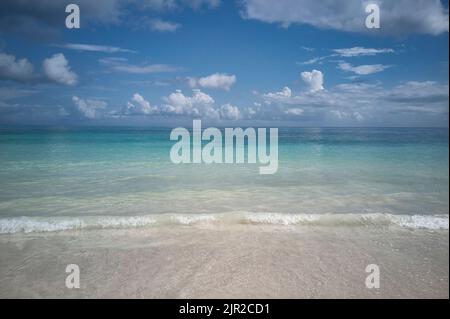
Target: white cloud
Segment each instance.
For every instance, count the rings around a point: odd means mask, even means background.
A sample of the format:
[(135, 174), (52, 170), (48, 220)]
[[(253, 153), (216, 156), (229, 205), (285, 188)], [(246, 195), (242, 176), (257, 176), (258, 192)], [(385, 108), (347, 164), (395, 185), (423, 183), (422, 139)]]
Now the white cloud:
[(332, 56), (321, 56), (323, 57), (318, 57), (312, 58), (306, 61), (297, 64), (302, 65), (321, 64), (322, 64), (323, 61)]
[(181, 27), (181, 25), (177, 23), (169, 21), (165, 21), (160, 19), (152, 19), (149, 21), (149, 25), (152, 30), (162, 32), (174, 32)]
[(68, 85), (73, 85), (77, 84), (78, 80), (78, 76), (71, 70), (68, 62), (63, 54), (59, 53), (54, 55), (50, 58), (43, 60), (43, 69), (46, 76), (51, 80), (57, 83)]
[(344, 62), (342, 62), (338, 64), (338, 68), (344, 71), (351, 72), (352, 72), (358, 75), (367, 75), (376, 73), (381, 72), (386, 69), (390, 67), (391, 66), (379, 64), (367, 65), (352, 66), (351, 64)]
[(253, 19), (271, 23), (279, 23), (286, 27), (292, 24), (304, 24), (325, 29), (332, 29), (351, 32), (366, 32), (397, 35), (414, 33), (438, 35), (449, 30), (449, 24), (448, 13), (441, 1), (406, 0), (386, 1), (378, 2), (382, 17), (380, 29), (367, 29), (364, 22), (367, 15), (365, 8), (366, 0), (361, 0), (331, 1), (321, 1), (319, 5), (317, 0), (242, 0), (242, 13), (244, 18)]
[(10, 80), (19, 81), (23, 82), (31, 80), (34, 76), (34, 69), (32, 64), (28, 60), (24, 58), (17, 60), (15, 56), (3, 53), (0, 53), (0, 78)]
[(180, 70), (180, 68), (175, 66), (164, 64), (147, 64), (137, 65), (129, 64), (127, 59), (123, 58), (117, 58), (114, 57), (110, 58), (104, 58), (99, 60), (100, 64), (104, 65), (114, 71), (135, 74), (163, 73), (168, 72), (174, 72)]
[(235, 84), (237, 79), (235, 75), (230, 75), (222, 73), (216, 73), (205, 77), (197, 78), (188, 78), (188, 84), (193, 88), (197, 87), (208, 88), (228, 90)]
[(153, 64), (149, 65), (118, 65), (113, 67), (114, 70), (123, 72), (127, 73), (142, 74), (153, 73), (157, 73), (174, 72), (178, 70), (178, 69), (179, 68), (164, 64)]
[[(432, 105), (439, 104), (443, 101), (447, 101), (447, 105), (442, 108), (448, 111), (448, 104), (449, 88), (448, 84), (444, 85), (433, 81), (425, 81), (421, 82), (417, 81), (409, 81), (395, 87), (386, 94), (385, 98), (390, 101), (404, 105), (420, 107), (426, 110), (434, 112), (435, 108)], [(437, 110), (441, 112), (441, 109)]]
[(292, 92), (290, 88), (289, 87), (285, 87), (279, 92), (273, 92), (275, 93), (270, 92), (264, 95), (268, 98), (271, 99), (278, 99), (289, 98), (292, 96)]
[(302, 72), (301, 75), (302, 80), (308, 85), (311, 92), (316, 92), (320, 91), (324, 89), (323, 84), (324, 83), (322, 71), (314, 70), (310, 72)]
[(135, 93), (132, 98), (132, 102), (128, 102), (127, 104), (125, 113), (128, 114), (139, 114), (148, 115), (153, 113), (156, 112), (156, 107), (152, 107), (150, 103), (146, 100), (145, 100), (141, 94)]
[(236, 120), (241, 118), (241, 113), (239, 108), (228, 103), (218, 107), (212, 97), (198, 89), (192, 89), (192, 96), (185, 95), (181, 90), (177, 90), (174, 92), (163, 98), (163, 103), (160, 105), (152, 105), (138, 93), (134, 94), (131, 101), (127, 103), (126, 107), (122, 110), (121, 114), (126, 115), (148, 115), (171, 116), (197, 117), (217, 120), (221, 119), (228, 120)]
[(350, 48), (335, 49), (333, 50), (336, 54), (342, 57), (348, 57), (367, 56), (371, 56), (379, 54), (390, 53), (394, 53), (394, 50), (389, 48), (384, 48), (378, 49), (374, 48), (354, 47)]
[(176, 91), (163, 99), (166, 103), (162, 109), (164, 112), (182, 115), (204, 116), (211, 117), (215, 117), (214, 115), (216, 112), (214, 108), (214, 99), (209, 95), (197, 89), (193, 89), (193, 96), (185, 96), (180, 89)]
[(101, 110), (105, 109), (107, 105), (107, 103), (103, 101), (99, 100), (89, 99), (82, 99), (76, 96), (72, 96), (72, 100), (79, 112), (83, 114), (83, 116), (89, 119), (95, 119), (100, 117), (102, 113), (101, 114)]
[(219, 111), (220, 113), (220, 117), (223, 119), (236, 120), (240, 119), (241, 115), (238, 107), (232, 105), (228, 103), (229, 104), (222, 105)]
[(198, 90), (193, 90), (193, 96), (185, 96), (181, 90), (177, 90), (164, 98), (163, 99), (164, 103), (160, 105), (151, 105), (143, 96), (138, 93), (134, 94), (131, 100), (127, 103), (126, 107), (121, 113), (125, 115), (137, 114), (144, 115), (175, 115), (182, 116), (219, 117), (218, 113), (214, 105), (215, 101), (212, 97)]
[(99, 52), (106, 53), (135, 53), (136, 51), (125, 49), (118, 47), (110, 46), (98, 45), (90, 44), (68, 43), (67, 44), (59, 45), (55, 45), (57, 46), (69, 49), (81, 51)]
[(328, 55), (316, 57), (310, 59), (304, 62), (298, 63), (296, 64), (302, 65), (321, 64), (326, 60), (330, 60), (330, 58), (343, 57), (350, 57), (369, 56), (373, 56), (379, 54), (394, 53), (395, 51), (389, 48), (375, 48), (355, 47), (350, 48), (332, 49), (333, 53)]
[[(347, 83), (338, 85), (328, 90), (324, 90), (317, 94), (312, 94), (304, 92), (281, 99), (275, 99), (269, 94), (260, 94), (262, 101), (270, 103), (270, 107), (259, 108), (252, 118), (258, 116), (263, 119), (287, 119), (282, 115), (289, 115), (289, 118), (296, 115), (302, 115), (302, 119), (319, 119), (323, 124), (323, 120), (328, 118), (348, 123), (372, 120), (384, 125), (388, 121), (395, 119), (403, 121), (410, 116), (411, 121), (428, 117), (437, 116), (444, 117), (448, 116), (448, 102), (449, 98), (448, 85), (430, 81), (421, 82), (409, 81), (388, 89), (383, 87), (378, 83), (373, 84), (363, 83)], [(293, 111), (299, 108), (303, 111)]]
[(218, 107), (216, 106), (215, 101), (211, 96), (198, 89), (193, 89), (193, 96), (188, 96), (184, 95), (181, 90), (177, 90), (177, 91), (164, 98), (165, 104), (159, 108), (161, 113), (198, 117), (213, 119), (236, 120), (241, 118), (241, 114), (239, 108), (228, 103)]

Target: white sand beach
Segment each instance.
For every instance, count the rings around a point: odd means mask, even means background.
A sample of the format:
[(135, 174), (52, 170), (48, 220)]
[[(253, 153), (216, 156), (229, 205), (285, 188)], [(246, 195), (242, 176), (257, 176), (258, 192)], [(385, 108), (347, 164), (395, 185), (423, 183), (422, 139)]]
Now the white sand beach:
[[(259, 298), (449, 298), (449, 239), (448, 230), (424, 230), (395, 227), (336, 226), (226, 225), (195, 225), (189, 226), (69, 231), (47, 233), (13, 234), (0, 235), (0, 298)], [(65, 285), (66, 274), (65, 269), (68, 264), (77, 264), (80, 268), (80, 289), (68, 289)], [(365, 287), (366, 269), (367, 264), (377, 264), (380, 269), (380, 289), (369, 289)]]

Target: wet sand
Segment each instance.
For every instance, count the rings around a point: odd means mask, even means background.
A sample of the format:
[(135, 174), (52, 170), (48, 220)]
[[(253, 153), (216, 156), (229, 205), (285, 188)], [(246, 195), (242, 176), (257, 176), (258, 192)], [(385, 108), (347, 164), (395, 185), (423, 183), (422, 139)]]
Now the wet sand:
[[(449, 239), (448, 230), (413, 230), (394, 227), (379, 228), (338, 226), (334, 227), (312, 226), (237, 225), (233, 226), (186, 226), (127, 229), (90, 230), (24, 234), (0, 235), (0, 298), (291, 298), (449, 298)], [(367, 289), (365, 285), (366, 274), (365, 269), (368, 264), (378, 264), (381, 274), (380, 289)], [(65, 285), (66, 274), (65, 269), (68, 264), (77, 264), (80, 268), (80, 289), (68, 289)]]

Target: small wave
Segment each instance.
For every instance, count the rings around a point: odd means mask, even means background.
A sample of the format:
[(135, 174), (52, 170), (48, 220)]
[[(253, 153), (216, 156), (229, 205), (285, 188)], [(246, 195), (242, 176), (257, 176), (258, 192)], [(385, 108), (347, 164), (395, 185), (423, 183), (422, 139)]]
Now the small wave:
[(49, 218), (39, 217), (24, 217), (0, 219), (0, 234), (24, 232), (24, 233), (39, 232), (47, 232), (84, 229), (109, 228), (126, 228), (147, 226), (157, 222), (151, 216), (132, 216), (126, 217), (102, 216), (100, 217), (53, 217)]
[(448, 215), (444, 216), (433, 216), (415, 215), (409, 216), (401, 215), (395, 216), (397, 215), (392, 215), (393, 222), (402, 227), (420, 229), (444, 229), (449, 230), (449, 220)]
[(0, 234), (65, 231), (66, 230), (97, 229), (132, 228), (162, 225), (186, 225), (213, 224), (217, 225), (224, 224), (247, 224), (288, 225), (347, 226), (397, 226), (410, 229), (449, 230), (449, 215), (401, 215), (374, 213), (370, 214), (291, 214), (269, 213), (232, 212), (219, 214), (173, 214), (130, 216), (95, 216), (73, 217), (24, 217), (0, 218)]
[(302, 224), (306, 225), (337, 226), (365, 225), (384, 226), (395, 225), (406, 228), (417, 229), (428, 229), (433, 230), (444, 229), (449, 230), (449, 220), (448, 215), (401, 215), (374, 213), (370, 214), (297, 214), (299, 215), (292, 214), (266, 213), (261, 213), (257, 214), (251, 214), (247, 216), (248, 223), (254, 223), (286, 225), (293, 225)]
[(179, 223), (185, 225), (190, 225), (202, 222), (211, 222), (216, 220), (215, 216), (213, 215), (196, 215), (192, 214), (190, 215), (173, 215), (172, 214), (171, 219), (177, 223)]

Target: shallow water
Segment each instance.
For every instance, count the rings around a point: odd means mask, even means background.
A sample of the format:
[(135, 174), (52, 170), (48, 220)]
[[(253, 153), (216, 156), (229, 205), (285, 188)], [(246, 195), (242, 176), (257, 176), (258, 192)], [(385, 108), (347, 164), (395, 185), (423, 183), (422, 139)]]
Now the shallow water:
[[(275, 225), (199, 226), (192, 226), (84, 231), (74, 231), (4, 235), (0, 237), (0, 298), (448, 298), (449, 291), (448, 287), (448, 231), (438, 231), (364, 227), (281, 226)], [(68, 289), (65, 285), (67, 264), (77, 264), (80, 269), (80, 289)], [(365, 270), (368, 264), (377, 264), (380, 269), (380, 289), (367, 289), (365, 283), (367, 274)]]
[(259, 175), (259, 164), (173, 164), (168, 154), (174, 142), (169, 140), (170, 129), (150, 129), (98, 128), (93, 129), (1, 130), (0, 138), (0, 232), (43, 231), (98, 227), (133, 227), (176, 220), (187, 221), (202, 219), (218, 222), (235, 220), (239, 222), (289, 224), (331, 219), (337, 224), (355, 219), (360, 223), (367, 222), (374, 225), (390, 223), (415, 228), (448, 229), (449, 195), (449, 174), (448, 129), (374, 128), (333, 128), (324, 129), (302, 128), (284, 128), (279, 130), (279, 169), (275, 175)]

